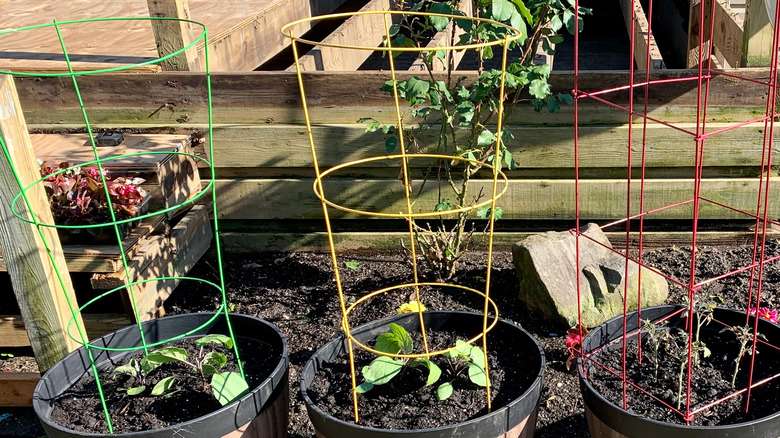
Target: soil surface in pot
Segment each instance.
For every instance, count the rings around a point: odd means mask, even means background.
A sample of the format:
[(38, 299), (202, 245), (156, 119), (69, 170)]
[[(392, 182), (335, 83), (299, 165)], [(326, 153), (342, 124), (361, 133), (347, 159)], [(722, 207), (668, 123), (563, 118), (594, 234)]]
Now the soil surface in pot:
[[(628, 379), (658, 397), (671, 406), (685, 413), (686, 405), (686, 386), (687, 372), (681, 366), (687, 354), (687, 344), (679, 335), (679, 329), (672, 329), (673, 338), (660, 343), (658, 356), (653, 355), (654, 345), (647, 337), (642, 342), (643, 363), (639, 364), (636, 338), (627, 343), (626, 362)], [(691, 410), (697, 410), (736, 391), (730, 386), (740, 345), (733, 332), (722, 332), (705, 329), (700, 338), (712, 353), (707, 357), (701, 356), (691, 378)], [(744, 394), (734, 397), (714, 406), (695, 416), (689, 425), (710, 426), (730, 424), (761, 418), (774, 413), (780, 405), (780, 395), (778, 382), (774, 380), (767, 384), (754, 389), (751, 396), (750, 410), (746, 415)], [(629, 410), (645, 417), (670, 423), (686, 424), (683, 417), (629, 385), (627, 394)], [(599, 367), (593, 367), (589, 380), (597, 391), (617, 406), (622, 406), (623, 389), (621, 380)], [(759, 381), (778, 373), (780, 366), (777, 353), (759, 345), (756, 357), (754, 381)], [(622, 370), (622, 348), (617, 343), (614, 348), (606, 350), (593, 357), (612, 370)], [(745, 354), (734, 387), (741, 389), (747, 387), (750, 356)], [(655, 364), (657, 359), (658, 365), (657, 374)]]
[[(457, 423), (486, 414), (486, 390), (469, 382), (467, 369), (460, 368), (460, 373), (453, 376), (452, 369), (459, 363), (440, 356), (430, 359), (442, 369), (442, 379), (426, 387), (427, 370), (423, 367), (407, 368), (387, 384), (377, 386), (359, 397), (360, 425), (392, 430), (433, 428)], [(539, 371), (523, 360), (523, 351), (514, 346), (511, 338), (495, 330), (488, 335), (489, 373), (492, 384), (492, 407), (497, 410), (521, 395), (532, 383)], [(324, 363), (309, 389), (310, 398), (322, 409), (337, 418), (347, 421), (354, 421), (351, 380), (348, 359), (345, 355), (330, 363)], [(458, 339), (464, 340), (473, 336), (477, 333), (433, 332), (428, 333), (429, 345), (432, 351), (454, 346)], [(358, 372), (376, 357), (361, 349), (355, 349), (356, 368)], [(450, 397), (442, 401), (436, 401), (437, 386), (451, 380), (455, 389)], [(419, 333), (413, 332), (412, 336), (417, 347), (416, 352), (421, 352), (422, 338)], [(358, 376), (358, 383), (363, 381), (362, 376)]]
[[(235, 311), (267, 319), (283, 330), (290, 350), (291, 409), (288, 436), (294, 438), (309, 438), (315, 436), (298, 387), (301, 368), (316, 350), (340, 333), (341, 320), (330, 255), (323, 253), (267, 253), (228, 258), (225, 263), (228, 294)], [(495, 252), (491, 297), (498, 303), (501, 318), (517, 323), (533, 334), (542, 345), (547, 359), (547, 365), (536, 433), (536, 438), (589, 437), (577, 375), (566, 371), (565, 327), (552, 324), (531, 312), (518, 300), (518, 281), (508, 247)], [(339, 257), (340, 271), (348, 301), (373, 290), (411, 280), (411, 271), (403, 256), (394, 252), (347, 253)], [(752, 255), (752, 246), (700, 246), (699, 276), (719, 275), (740, 265)], [(212, 289), (183, 282), (165, 303), (168, 314), (215, 310), (219, 299)], [(689, 268), (690, 248), (674, 247), (648, 251), (644, 260), (682, 279)], [(455, 293), (434, 293), (424, 297), (424, 304), (430, 309), (481, 311), (482, 305), (476, 297)], [(372, 300), (370, 308), (356, 308), (356, 324), (394, 314), (398, 305), (409, 299), (396, 293), (379, 300)], [(485, 278), (484, 253), (472, 252), (464, 261), (453, 283), (482, 286)], [(749, 280), (743, 274), (717, 283), (712, 287), (733, 291), (728, 293), (716, 292), (724, 298), (723, 307), (745, 309), (746, 303), (745, 286)], [(777, 262), (766, 265), (762, 302), (773, 308), (780, 306), (780, 270)], [(194, 269), (191, 275), (212, 280), (217, 280), (214, 259), (203, 258)], [(682, 303), (683, 291), (672, 287), (668, 303)], [(347, 261), (357, 261), (358, 269), (346, 268)], [(769, 247), (775, 254), (780, 246), (773, 242)]]
[[(128, 375), (120, 375), (113, 379), (108, 377), (114, 367), (102, 370), (100, 376), (115, 434), (162, 428), (200, 417), (221, 408), (208, 383), (193, 368), (178, 362), (167, 362), (152, 371), (146, 377), (144, 392), (138, 395), (127, 395), (127, 389), (139, 386), (139, 381)], [(109, 433), (94, 379), (90, 372), (55, 401), (51, 417), (52, 421), (73, 430), (102, 434)], [(281, 353), (268, 344), (239, 338), (238, 345), (249, 388), (256, 387), (271, 374), (281, 357)], [(219, 372), (238, 371), (233, 350), (211, 344), (204, 348), (204, 355), (211, 351), (217, 351), (225, 355), (229, 361)], [(196, 338), (180, 340), (166, 345), (185, 349), (190, 363), (199, 355), (199, 349), (193, 344)], [(176, 376), (175, 382), (170, 390), (159, 396), (152, 396), (151, 391), (156, 383), (168, 376)], [(132, 357), (139, 361), (143, 356), (141, 352), (126, 358), (115, 366), (127, 364)]]

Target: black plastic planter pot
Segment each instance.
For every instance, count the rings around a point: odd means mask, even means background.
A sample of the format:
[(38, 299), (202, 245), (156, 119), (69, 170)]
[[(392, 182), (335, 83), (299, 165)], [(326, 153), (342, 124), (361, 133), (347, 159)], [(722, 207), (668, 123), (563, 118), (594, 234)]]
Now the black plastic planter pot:
[[(274, 359), (278, 362), (270, 376), (240, 399), (204, 416), (166, 428), (112, 435), (119, 437), (147, 437), (151, 438), (179, 436), (191, 438), (202, 437), (216, 438), (225, 436), (236, 437), (285, 437), (288, 419), (289, 390), (288, 373), (288, 349), (282, 334), (275, 326), (261, 319), (239, 314), (231, 314), (231, 323), (237, 340), (242, 338), (267, 343), (282, 354)], [(57, 363), (43, 375), (33, 394), (33, 407), (49, 438), (68, 437), (96, 437), (105, 435), (73, 431), (51, 421), (52, 401), (67, 391), (83, 376), (92, 373), (86, 350), (83, 346)], [(171, 316), (145, 322), (143, 326), (149, 343), (159, 342), (189, 331), (207, 322), (215, 314), (211, 313), (197, 313)], [(112, 348), (126, 348), (140, 346), (140, 336), (137, 326), (132, 325), (92, 341), (93, 345)], [(124, 363), (123, 358), (136, 352), (113, 352), (92, 350), (98, 367), (103, 368), (115, 363)], [(217, 318), (215, 322), (191, 336), (200, 337), (210, 333), (227, 333), (225, 318)], [(242, 356), (242, 361), (267, 360), (269, 358), (251, 358)]]
[[(734, 438), (739, 437), (762, 438), (780, 438), (780, 411), (759, 419), (736, 424), (713, 426), (690, 426), (670, 423), (649, 419), (622, 409), (605, 398), (593, 387), (588, 379), (584, 378), (582, 363), (578, 365), (582, 395), (584, 400), (586, 417), (592, 438)], [(621, 337), (623, 332), (623, 317), (619, 316), (608, 321), (591, 331), (583, 341), (584, 352), (591, 352)], [(729, 309), (717, 308), (714, 312), (715, 319), (731, 326), (745, 325), (745, 313)], [(667, 305), (646, 308), (642, 310), (641, 318), (655, 320), (670, 314), (682, 307)], [(765, 320), (759, 320), (759, 332), (767, 337), (771, 343), (776, 344), (773, 340), (780, 339), (780, 327)], [(628, 314), (626, 326), (629, 332), (637, 329), (639, 320), (635, 311)], [(591, 370), (596, 366), (585, 360), (585, 365)], [(622, 344), (618, 342), (607, 348), (620, 348)], [(670, 325), (677, 325), (674, 320), (670, 320)], [(720, 328), (708, 328), (715, 331)]]
[[(486, 415), (460, 423), (436, 428), (412, 430), (390, 430), (367, 427), (333, 417), (314, 404), (307, 391), (316, 374), (324, 363), (346, 354), (347, 348), (346, 336), (341, 335), (318, 350), (306, 364), (302, 372), (301, 390), (311, 420), (319, 438), (379, 438), (402, 437), (435, 438), (487, 438), (494, 437), (533, 438), (543, 379), (545, 360), (543, 350), (531, 335), (517, 325), (504, 321), (500, 321), (488, 336), (501, 332), (508, 333), (525, 356), (538, 372), (534, 381), (522, 395), (504, 406)], [(481, 330), (483, 318), (480, 313), (433, 311), (423, 313), (427, 330), (464, 329), (477, 334)], [(404, 314), (377, 321), (352, 329), (353, 336), (362, 343), (368, 343), (382, 333), (386, 333), (391, 322), (402, 326), (409, 331), (419, 331), (419, 319), (417, 314)]]

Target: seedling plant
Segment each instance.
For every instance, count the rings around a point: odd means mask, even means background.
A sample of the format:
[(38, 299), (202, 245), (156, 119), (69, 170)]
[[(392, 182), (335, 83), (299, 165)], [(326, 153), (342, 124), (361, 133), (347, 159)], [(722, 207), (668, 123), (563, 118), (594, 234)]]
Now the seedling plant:
[[(439, 385), (436, 390), (437, 399), (441, 401), (450, 397), (454, 391), (453, 380), (466, 373), (473, 384), (483, 387), (487, 386), (484, 355), (480, 348), (469, 344), (461, 340), (457, 340), (455, 349), (444, 354), (446, 365), (445, 369), (447, 380)], [(428, 358), (398, 358), (381, 355), (362, 368), (362, 374), (365, 381), (357, 387), (357, 393), (366, 393), (378, 385), (385, 385), (408, 368), (415, 368), (421, 366), (427, 368), (428, 373), (425, 386), (429, 386), (438, 382), (442, 376), (442, 369)], [(380, 352), (392, 355), (403, 354), (413, 354), (414, 350), (413, 340), (406, 330), (397, 324), (391, 323), (389, 333), (380, 334), (376, 339), (374, 349)]]
[[(133, 378), (136, 385), (126, 389), (127, 394), (131, 396), (143, 394), (147, 391), (147, 379), (150, 373), (165, 363), (179, 363), (187, 366), (201, 377), (204, 387), (210, 387), (213, 395), (221, 405), (225, 405), (245, 394), (249, 389), (248, 385), (240, 373), (230, 371), (224, 372), (218, 371), (227, 364), (227, 358), (223, 353), (206, 348), (220, 345), (229, 349), (233, 347), (233, 341), (225, 335), (211, 334), (196, 340), (195, 345), (199, 350), (195, 357), (189, 357), (186, 349), (175, 347), (167, 347), (153, 351), (140, 360), (130, 359), (127, 364), (118, 367), (110, 374), (110, 378), (116, 378), (121, 375), (127, 375)], [(176, 385), (182, 376), (173, 375), (159, 380), (149, 392), (150, 396), (161, 396), (170, 395), (178, 390)]]

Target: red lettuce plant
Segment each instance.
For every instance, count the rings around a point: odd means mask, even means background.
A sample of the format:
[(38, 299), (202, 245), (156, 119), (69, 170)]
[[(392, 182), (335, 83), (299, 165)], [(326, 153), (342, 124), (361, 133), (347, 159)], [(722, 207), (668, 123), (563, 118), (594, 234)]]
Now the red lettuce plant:
[[(108, 203), (99, 170), (95, 168), (72, 167), (69, 162), (39, 161), (41, 177), (48, 177), (43, 182), (50, 204), (56, 225), (87, 225), (107, 223), (111, 221)], [(139, 185), (146, 180), (139, 178), (131, 178), (118, 177), (112, 180), (105, 169), (103, 170), (111, 201), (117, 220), (129, 219), (139, 215), (147, 194)], [(95, 234), (92, 228), (86, 230), (91, 234)]]

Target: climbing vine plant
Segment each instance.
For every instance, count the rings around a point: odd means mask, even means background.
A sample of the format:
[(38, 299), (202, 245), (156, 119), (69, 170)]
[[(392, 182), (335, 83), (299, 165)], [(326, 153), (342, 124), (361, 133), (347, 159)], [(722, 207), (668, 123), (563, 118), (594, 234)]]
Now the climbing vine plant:
[[(589, 8), (575, 8), (574, 0), (477, 0), (473, 5), (474, 16), (487, 18), (509, 25), (521, 34), (519, 38), (509, 43), (511, 58), (507, 60), (504, 97), (499, 96), (502, 70), (489, 67), (496, 46), (478, 50), (476, 62), (478, 73), (476, 80), (469, 84), (466, 77), (456, 77), (450, 65), (444, 76), (434, 74), (438, 63), (448, 63), (445, 51), (421, 52), (420, 57), (425, 68), (423, 77), (415, 76), (397, 83), (398, 96), (411, 107), (411, 115), (419, 121), (417, 125), (399, 132), (394, 125), (385, 124), (371, 118), (361, 118), (358, 122), (365, 123), (367, 132), (382, 131), (386, 136), (384, 146), (387, 153), (397, 152), (400, 134), (404, 136), (407, 153), (419, 152), (422, 135), (434, 130), (436, 140), (432, 152), (462, 158), (457, 160), (439, 160), (429, 166), (418, 194), (426, 184), (435, 181), (439, 186), (437, 203), (433, 211), (444, 211), (476, 205), (484, 195), (481, 191), (475, 193), (469, 192), (469, 182), (487, 164), (511, 170), (516, 168), (515, 157), (503, 146), (501, 156), (496, 157), (496, 146), (500, 141), (504, 146), (519, 141), (506, 126), (498, 134), (495, 122), (499, 107), (499, 99), (504, 98), (506, 118), (515, 106), (523, 101), (530, 102), (536, 111), (558, 112), (561, 104), (570, 104), (574, 101), (570, 94), (552, 92), (549, 80), (552, 66), (534, 64), (534, 57), (540, 49), (548, 54), (554, 54), (554, 45), (563, 42), (562, 32), (574, 33), (583, 30), (582, 16), (590, 13)], [(467, 209), (448, 222), (442, 215), (438, 221), (418, 221), (414, 223), (415, 241), (432, 276), (441, 281), (449, 280), (457, 270), (459, 260), (467, 250), (475, 232), (474, 211)], [(452, 32), (451, 46), (479, 43), (504, 39), (508, 29), (488, 22), (433, 16), (412, 16), (392, 26), (390, 32), (392, 47), (424, 47), (432, 34), (449, 28), (460, 28), (462, 32)], [(398, 7), (405, 10), (464, 16), (456, 1), (438, 2), (422, 0), (413, 3), (401, 2)], [(498, 207), (492, 213), (488, 206), (476, 210), (476, 218), (500, 218), (504, 212)], [(380, 90), (386, 93), (393, 94), (393, 82), (388, 80)]]

